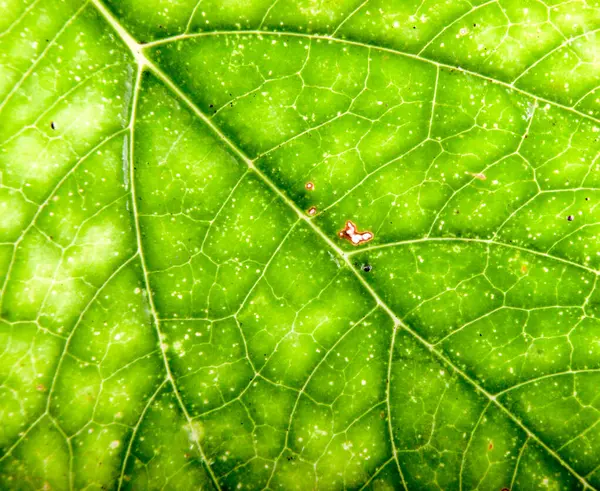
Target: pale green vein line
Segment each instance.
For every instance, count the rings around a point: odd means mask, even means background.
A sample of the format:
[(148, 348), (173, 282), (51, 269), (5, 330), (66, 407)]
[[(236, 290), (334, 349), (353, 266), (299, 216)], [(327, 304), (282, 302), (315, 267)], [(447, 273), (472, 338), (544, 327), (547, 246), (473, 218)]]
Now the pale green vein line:
[[(189, 426), (192, 427), (192, 419), (186, 408), (172, 373), (166, 352), (163, 342), (163, 336), (161, 330), (159, 316), (155, 304), (149, 279), (148, 268), (145, 259), (140, 225), (137, 207), (137, 199), (134, 168), (134, 130), (138, 100), (144, 66), (143, 64), (139, 64), (133, 92), (130, 126), (129, 166), (131, 191), (132, 211), (136, 233), (137, 247), (140, 257), (144, 279), (146, 289), (148, 293), (148, 302), (152, 316), (163, 363), (167, 378), (173, 388), (174, 395)], [(217, 479), (198, 439), (195, 437), (194, 441), (209, 475), (217, 490), (221, 489)]]
[(162, 45), (182, 40), (200, 37), (227, 35), (254, 35), (259, 36), (294, 37), (338, 43), (372, 49), (398, 55), (441, 67), (485, 80), (490, 83), (501, 86), (530, 98), (555, 106), (596, 123), (600, 123), (600, 119), (559, 102), (551, 100), (515, 86), (510, 83), (470, 70), (457, 66), (441, 62), (415, 54), (395, 49), (346, 39), (342, 39), (324, 35), (308, 34), (295, 32), (275, 31), (240, 30), (236, 31), (216, 31), (179, 35), (148, 43), (140, 46), (143, 49)]
[(600, 274), (600, 271), (573, 261), (557, 256), (512, 244), (486, 239), (451, 237), (429, 237), (427, 238), (411, 239), (407, 240), (387, 243), (365, 247), (348, 252), (347, 255), (352, 256), (356, 254), (375, 251), (388, 248), (404, 246), (414, 244), (423, 244), (439, 242), (439, 243), (448, 242), (457, 242), (490, 245), (507, 248), (557, 261), (571, 266), (585, 270), (596, 275)]
[(465, 449), (462, 456), (459, 474), (459, 490), (463, 490), (463, 477), (465, 464), (467, 455), (469, 451), (475, 434), (485, 415), (491, 404), (490, 400), (483, 409), (480, 415), (471, 432)]
[(590, 369), (568, 370), (566, 371), (553, 373), (544, 375), (527, 380), (514, 385), (495, 394), (495, 397), (499, 397), (509, 392), (524, 386), (544, 380), (556, 377), (581, 374), (592, 373), (600, 374), (600, 368), (595, 369), (591, 368)]
[(517, 477), (520, 464), (523, 454), (524, 454), (527, 447), (529, 441), (529, 437), (527, 437), (523, 445), (520, 450), (515, 466), (511, 480), (510, 487), (509, 489), (514, 489), (514, 485)]
[(132, 448), (138, 432), (147, 412), (152, 405), (158, 395), (167, 383), (167, 378), (156, 389), (147, 402), (147, 403), (141, 412), (137, 421), (132, 431), (125, 454), (123, 458), (122, 466), (119, 478), (117, 491), (121, 490), (123, 483), (128, 460), (131, 454)]
[[(365, 0), (361, 3), (342, 20), (334, 30), (332, 33), (332, 36), (335, 36), (340, 29), (358, 13), (370, 0)], [(259, 29), (263, 26), (261, 25), (260, 24)]]
[(417, 54), (421, 55), (438, 39), (446, 32), (466, 17), (479, 10), (483, 9), (491, 4), (497, 4), (499, 0), (490, 0), (486, 2), (474, 7), (472, 7), (447, 24), (447, 25), (433, 36), (420, 50)]
[(397, 467), (404, 489), (408, 491), (408, 489), (398, 458), (398, 452), (395, 444), (392, 421), (392, 417), (390, 397), (391, 387), (392, 366), (393, 362), (395, 344), (397, 333), (397, 325), (394, 324), (392, 331), (389, 353), (388, 365), (385, 391), (386, 397), (386, 401), (387, 423), (391, 447), (392, 447), (393, 458)]
[[(562, 48), (566, 47), (570, 47), (575, 41), (583, 37), (600, 32), (600, 29), (594, 29), (573, 37), (568, 38), (560, 44), (556, 46), (539, 58), (534, 62), (525, 68), (517, 77), (512, 80), (511, 84), (516, 84), (518, 80), (525, 76), (528, 73), (537, 66)], [(576, 102), (575, 106), (578, 104)]]
[(30, 5), (26, 7), (20, 15), (0, 34), (0, 38), (1, 38), (10, 33), (27, 15), (32, 9), (36, 7), (40, 0), (34, 0)]
[(359, 491), (362, 491), (366, 489), (371, 483), (394, 459), (394, 456), (381, 464), (360, 489)]

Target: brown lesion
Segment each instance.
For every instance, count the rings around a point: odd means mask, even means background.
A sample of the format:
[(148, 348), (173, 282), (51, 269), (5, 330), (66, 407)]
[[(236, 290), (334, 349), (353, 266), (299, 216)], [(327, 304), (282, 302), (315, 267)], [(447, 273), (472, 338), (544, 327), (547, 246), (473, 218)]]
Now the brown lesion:
[(365, 231), (359, 232), (355, 223), (349, 220), (346, 223), (345, 228), (338, 233), (339, 237), (347, 240), (351, 243), (356, 246), (369, 241), (373, 239), (374, 235), (371, 231)]

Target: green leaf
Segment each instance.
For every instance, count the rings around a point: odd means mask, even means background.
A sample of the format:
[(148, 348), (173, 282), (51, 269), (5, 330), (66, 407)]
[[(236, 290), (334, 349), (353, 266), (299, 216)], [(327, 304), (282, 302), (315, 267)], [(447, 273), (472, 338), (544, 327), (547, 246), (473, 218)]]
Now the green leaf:
[(443, 490), (600, 489), (600, 294), (596, 287), (600, 266), (600, 40), (600, 6), (593, 2), (345, 0), (152, 0), (7, 0), (0, 21), (0, 489), (438, 489)]

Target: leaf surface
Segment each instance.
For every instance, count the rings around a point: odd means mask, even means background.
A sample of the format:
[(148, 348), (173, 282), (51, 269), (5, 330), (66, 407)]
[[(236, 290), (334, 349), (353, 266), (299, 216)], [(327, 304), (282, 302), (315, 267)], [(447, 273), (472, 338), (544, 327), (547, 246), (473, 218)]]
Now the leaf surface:
[(598, 39), (600, 7), (590, 2), (337, 0), (159, 1), (9, 0), (0, 24), (0, 489), (600, 489), (600, 295), (596, 287), (599, 269), (600, 125)]

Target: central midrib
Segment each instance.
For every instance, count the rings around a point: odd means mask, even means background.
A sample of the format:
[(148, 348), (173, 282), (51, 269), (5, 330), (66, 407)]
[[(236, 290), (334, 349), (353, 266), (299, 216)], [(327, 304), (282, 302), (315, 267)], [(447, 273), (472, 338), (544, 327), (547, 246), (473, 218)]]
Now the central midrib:
[[(392, 341), (395, 339), (397, 328), (402, 328), (417, 340), (422, 346), (455, 372), (478, 392), (484, 396), (504, 413), (530, 437), (540, 445), (587, 488), (596, 489), (592, 486), (566, 462), (494, 396), (481, 386), (472, 378), (415, 331), (403, 322), (353, 266), (349, 256), (342, 250), (289, 198), (272, 182), (270, 178), (254, 165), (253, 161), (214, 124), (178, 86), (156, 65), (142, 54), (142, 49), (156, 44), (140, 45), (118, 21), (100, 0), (90, 0), (131, 51), (139, 66), (140, 70), (144, 68), (150, 70), (212, 130), (234, 154), (244, 162), (267, 186), (336, 253), (381, 308), (387, 313), (394, 322), (393, 337)], [(218, 483), (207, 460), (205, 459), (210, 475), (218, 488)], [(495, 84), (510, 85), (493, 79), (488, 79)], [(545, 100), (532, 94), (526, 95), (543, 101)], [(389, 435), (393, 446), (395, 445), (393, 435)], [(545, 101), (555, 105), (561, 106), (553, 101)], [(579, 114), (575, 109), (563, 107)], [(240, 34), (240, 31), (232, 31), (231, 34)], [(393, 456), (398, 464), (396, 451)], [(328, 40), (336, 40), (329, 37), (322, 37)], [(352, 44), (362, 45), (362, 43), (348, 42)], [(479, 74), (472, 73), (480, 77), (488, 78)], [(389, 394), (385, 395), (389, 404)], [(183, 407), (186, 417), (188, 411)], [(260, 31), (256, 34), (268, 34)], [(390, 364), (394, 356), (390, 355)], [(519, 90), (511, 86), (511, 90)], [(585, 116), (599, 122), (590, 116)], [(134, 122), (132, 117), (132, 128)]]

